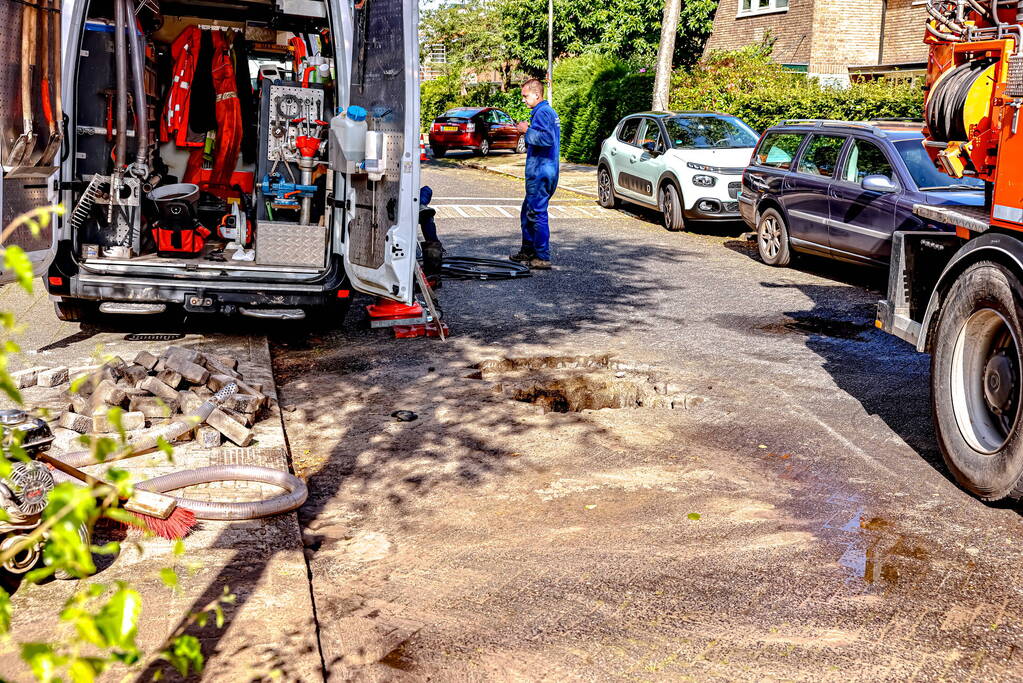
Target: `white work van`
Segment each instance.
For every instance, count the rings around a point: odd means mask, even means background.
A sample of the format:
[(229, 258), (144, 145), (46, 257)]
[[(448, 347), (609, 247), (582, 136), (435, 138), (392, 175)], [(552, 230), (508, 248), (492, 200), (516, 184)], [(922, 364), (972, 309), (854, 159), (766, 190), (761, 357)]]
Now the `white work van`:
[(95, 313), (150, 314), (172, 309), (282, 319), (344, 315), (352, 289), (409, 303), (413, 298), (419, 180), (418, 8), (414, 0), (204, 0), (200, 2), (152, 0), (0, 0), (0, 98), (3, 173), (0, 209), (4, 226), (33, 207), (61, 204), (64, 212), (38, 235), (19, 227), (4, 242), (25, 248), (63, 320), (80, 320)]

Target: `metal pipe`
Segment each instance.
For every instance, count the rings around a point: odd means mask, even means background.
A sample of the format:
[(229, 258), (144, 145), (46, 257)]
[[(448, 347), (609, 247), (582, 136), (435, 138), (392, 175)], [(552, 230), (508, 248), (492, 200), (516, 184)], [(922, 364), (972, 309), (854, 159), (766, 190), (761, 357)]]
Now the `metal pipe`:
[(126, 29), (131, 52), (131, 63), (134, 91), (134, 99), (136, 119), (136, 142), (137, 146), (135, 163), (131, 166), (131, 173), (139, 178), (146, 178), (149, 173), (149, 136), (147, 100), (145, 92), (144, 73), (144, 49), (136, 28), (136, 9), (134, 0), (122, 0), (127, 20)]
[(127, 20), (125, 14), (125, 6), (123, 0), (115, 0), (115, 30), (114, 34), (115, 50), (116, 108), (116, 142), (115, 146), (116, 168), (122, 168), (126, 165), (127, 149), (128, 105), (127, 60), (127, 49), (125, 31)]

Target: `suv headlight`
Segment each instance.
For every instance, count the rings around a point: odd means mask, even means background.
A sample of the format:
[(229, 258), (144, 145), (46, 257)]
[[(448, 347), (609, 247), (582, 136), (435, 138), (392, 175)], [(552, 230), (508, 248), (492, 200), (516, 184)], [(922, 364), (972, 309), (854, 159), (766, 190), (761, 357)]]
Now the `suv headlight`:
[(702, 174), (698, 174), (693, 176), (692, 180), (693, 184), (702, 187), (712, 187), (716, 184), (717, 180), (715, 177)]
[(707, 171), (709, 172), (714, 171), (714, 167), (708, 165), (691, 162), (687, 162), (687, 167), (694, 170), (703, 171)]

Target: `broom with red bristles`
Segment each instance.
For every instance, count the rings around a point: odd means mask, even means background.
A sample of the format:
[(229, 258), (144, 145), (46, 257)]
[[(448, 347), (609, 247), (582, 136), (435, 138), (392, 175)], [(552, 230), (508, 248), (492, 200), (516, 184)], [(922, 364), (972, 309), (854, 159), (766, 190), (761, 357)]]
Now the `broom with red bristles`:
[[(121, 507), (132, 515), (123, 522), (132, 526), (170, 540), (177, 540), (185, 537), (197, 521), (193, 512), (177, 506), (176, 500), (170, 496), (136, 488), (129, 498), (121, 500)], [(79, 480), (93, 488), (112, 485), (54, 457), (44, 452), (36, 453), (36, 458), (62, 472)], [(131, 453), (136, 456), (141, 453)]]
[[(194, 512), (178, 506), (176, 499), (171, 496), (137, 487), (129, 498), (121, 500), (121, 508), (132, 514), (124, 523), (170, 540), (183, 539), (197, 522)], [(156, 451), (159, 436), (165, 436), (172, 441), (172, 429), (184, 429), (179, 422), (147, 434), (132, 442), (135, 448), (102, 461), (108, 463)], [(188, 428), (193, 428), (205, 422), (214, 409), (238, 391), (238, 384), (230, 383), (218, 391), (198, 409), (196, 414), (185, 418)], [(67, 462), (56, 458), (44, 452), (37, 454), (37, 458), (58, 470), (93, 487), (110, 484), (88, 474)], [(88, 457), (87, 453), (66, 454), (66, 458)], [(80, 462), (78, 464), (96, 464), (96, 460)]]

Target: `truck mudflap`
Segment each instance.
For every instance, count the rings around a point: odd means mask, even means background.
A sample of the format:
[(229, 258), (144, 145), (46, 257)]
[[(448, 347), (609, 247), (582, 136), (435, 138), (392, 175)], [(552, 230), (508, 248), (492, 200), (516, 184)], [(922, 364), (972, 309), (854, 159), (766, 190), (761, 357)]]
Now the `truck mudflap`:
[(953, 233), (929, 231), (898, 231), (893, 234), (887, 298), (878, 302), (875, 326), (914, 345), (921, 351), (925, 344), (927, 314), (932, 305), (931, 299), (936, 286), (949, 263), (962, 244), (962, 240)]

